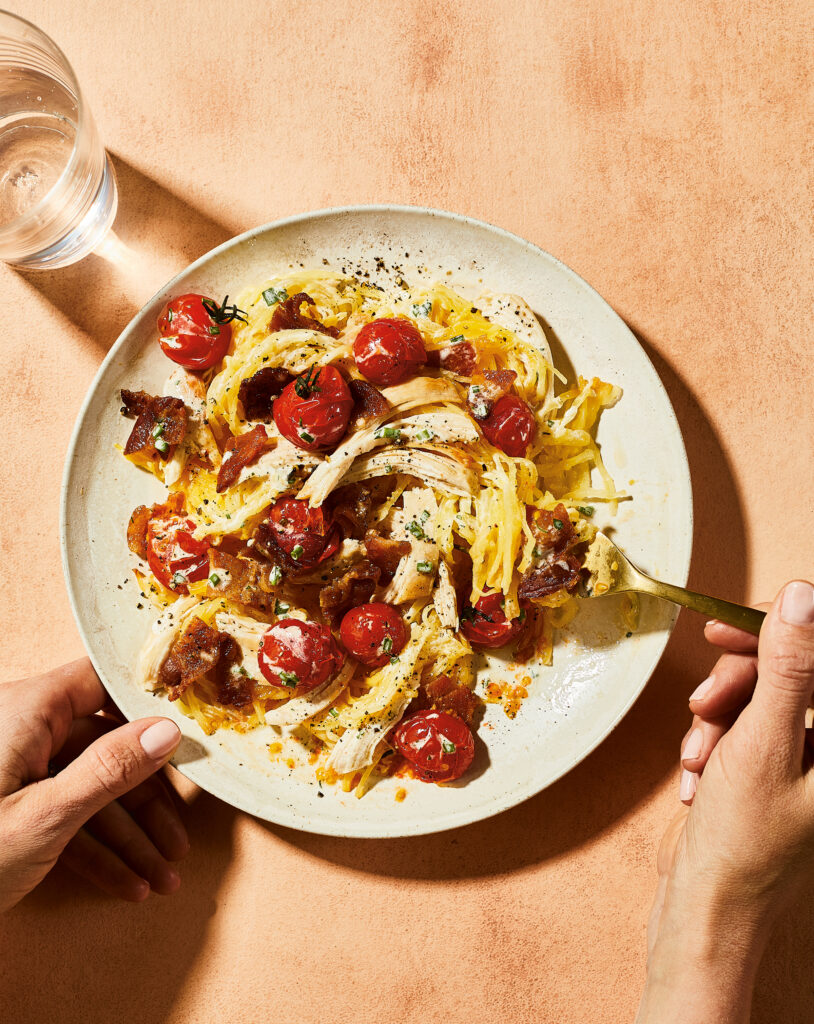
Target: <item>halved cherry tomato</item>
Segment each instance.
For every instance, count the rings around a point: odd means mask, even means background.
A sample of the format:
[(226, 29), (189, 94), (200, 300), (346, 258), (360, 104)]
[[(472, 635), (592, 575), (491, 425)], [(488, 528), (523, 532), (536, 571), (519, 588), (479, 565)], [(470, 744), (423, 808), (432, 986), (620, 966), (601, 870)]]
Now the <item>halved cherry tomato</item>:
[(489, 441), (508, 455), (515, 457), (524, 457), (535, 430), (535, 422), (533, 414), (527, 403), (515, 395), (505, 395), (496, 402), (491, 412), (480, 424), (484, 434)]
[(209, 573), (208, 541), (194, 539), (195, 522), (182, 516), (172, 515), (150, 519), (147, 528), (147, 560), (151, 570), (161, 584), (179, 594), (189, 594), (188, 584), (205, 579)]
[(502, 647), (516, 637), (525, 626), (525, 616), (521, 611), (521, 616), (508, 620), (503, 610), (503, 595), (498, 592), (492, 592), (482, 596), (473, 607), (467, 606), (461, 613), (461, 630), (470, 643), (481, 647), (492, 648)]
[(419, 367), (427, 362), (427, 355), (421, 334), (413, 324), (404, 319), (383, 318), (367, 323), (359, 332), (353, 344), (354, 358), (359, 369), (365, 378), (375, 384), (387, 386), (399, 383), (415, 375)]
[(379, 668), (402, 651), (407, 641), (407, 630), (401, 615), (393, 606), (380, 602), (375, 602), (357, 606), (349, 610), (342, 620), (340, 628), (340, 638), (348, 653), (367, 667)]
[(314, 451), (331, 447), (345, 434), (353, 407), (353, 401), (346, 382), (339, 372), (332, 366), (312, 367), (285, 387), (273, 406), (274, 421), (283, 436), (301, 449)]
[(190, 370), (204, 370), (216, 364), (227, 353), (232, 337), (232, 319), (243, 319), (242, 313), (234, 306), (227, 306), (228, 295), (222, 306), (203, 295), (191, 293), (179, 296), (168, 303), (158, 320), (159, 343), (165, 355), (176, 363)]
[(447, 782), (459, 778), (470, 766), (474, 757), (474, 739), (469, 727), (460, 719), (443, 711), (425, 711), (412, 714), (395, 731), (394, 742), (397, 749), (412, 765), (416, 775), (420, 780), (428, 782)]
[(307, 501), (290, 498), (276, 500), (266, 517), (278, 546), (296, 562), (304, 568), (318, 564), (336, 552), (341, 541), (341, 530), (325, 513), (322, 507), (312, 508)]
[(299, 693), (309, 692), (322, 684), (342, 667), (345, 657), (328, 628), (312, 621), (304, 622), (298, 619), (288, 618), (279, 621), (265, 633), (258, 654), (258, 663), (263, 676), (273, 685), (295, 690)]

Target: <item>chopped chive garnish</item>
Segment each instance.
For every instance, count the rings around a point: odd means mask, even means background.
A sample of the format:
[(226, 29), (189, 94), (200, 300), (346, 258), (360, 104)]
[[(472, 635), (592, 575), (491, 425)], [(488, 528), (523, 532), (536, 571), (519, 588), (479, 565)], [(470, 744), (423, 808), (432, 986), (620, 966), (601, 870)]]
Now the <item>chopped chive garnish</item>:
[(283, 684), (288, 687), (295, 687), (299, 682), (298, 676), (295, 672), (282, 671), (280, 674), (280, 679)]
[(178, 571), (173, 574), (170, 584), (171, 588), (174, 589), (179, 586), (185, 585), (188, 582), (185, 576), (182, 572)]
[(453, 742), (443, 739), (442, 742), (442, 748), (445, 753), (454, 753), (457, 748)]
[(426, 522), (429, 518), (430, 514), (429, 510), (423, 510), (420, 517), (420, 518), (422, 522)]
[(329, 713), (331, 717), (335, 718), (339, 717), (339, 713), (337, 709), (335, 708), (331, 708), (333, 709), (330, 709)]
[(578, 510), (583, 516), (590, 517), (594, 515), (595, 509), (593, 506), (578, 506)]
[(393, 472), (393, 467), (391, 463), (387, 463), (384, 468), (385, 472), (389, 474)]
[(271, 584), (278, 584), (282, 578), (282, 572), (279, 566), (275, 565), (271, 568), (269, 575), (269, 579)]
[(449, 340), (448, 344), (453, 345), (464, 341), (464, 335), (460, 334), (453, 337)]
[(220, 582), (220, 577), (216, 573), (212, 573), (208, 579), (210, 584), (214, 587), (218, 586)]
[(414, 520), (405, 526), (409, 532), (418, 539), (421, 540), (425, 539), (425, 533), (419, 523)]
[(167, 312), (167, 321), (168, 323), (172, 323), (173, 318), (174, 314), (172, 309), (170, 308)]
[(393, 648), (393, 642), (392, 637), (388, 635), (383, 640), (381, 645), (381, 649), (383, 653), (390, 654)]
[(268, 306), (272, 306), (286, 300), (288, 298), (288, 294), (285, 288), (279, 288), (270, 287), (262, 292), (262, 296)]
[(553, 521), (553, 525), (559, 530), (563, 528), (563, 523), (560, 519), (554, 518)]
[(314, 437), (309, 433), (305, 429), (298, 431), (298, 435), (304, 442), (309, 444), (314, 441)]
[(299, 545), (295, 545), (291, 552), (291, 557), (295, 560), (299, 560), (302, 556), (304, 552), (304, 549), (302, 545), (298, 544)]
[(160, 437), (154, 441), (154, 445), (157, 450), (163, 453), (167, 452), (170, 446), (168, 442), (164, 438)]
[(421, 440), (431, 440), (436, 435), (429, 428), (425, 428), (416, 434), (416, 439)]
[(419, 561), (416, 565), (416, 570), (420, 573), (428, 575), (434, 573), (434, 566), (432, 562), (428, 561)]
[(374, 433), (374, 437), (378, 439), (384, 439), (393, 441), (397, 441), (401, 439), (401, 432), (398, 428), (388, 427), (379, 427)]
[(212, 323), (209, 327), (209, 335), (220, 335), (220, 327), (216, 324)]
[(432, 301), (428, 299), (421, 303), (412, 305), (411, 309), (413, 316), (423, 316), (427, 317), (430, 315), (432, 308)]
[(274, 609), (275, 615), (286, 614), (290, 609), (290, 605), (287, 603), (277, 600), (276, 600)]
[(553, 427), (554, 425), (554, 421), (552, 420), (547, 420), (546, 422), (549, 427)]
[(394, 664), (398, 663), (400, 660), (399, 656), (394, 655), (390, 657), (390, 664)]
[(164, 433), (165, 428), (163, 420), (158, 420), (154, 426), (152, 431), (152, 435), (153, 439), (161, 437)]

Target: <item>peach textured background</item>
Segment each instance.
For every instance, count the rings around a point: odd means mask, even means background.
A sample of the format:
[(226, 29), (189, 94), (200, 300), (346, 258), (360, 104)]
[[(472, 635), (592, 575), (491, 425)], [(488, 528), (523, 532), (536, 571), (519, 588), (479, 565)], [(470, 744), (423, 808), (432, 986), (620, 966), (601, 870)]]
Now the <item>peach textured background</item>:
[[(572, 0), (568, 2), (246, 2), (39, 0), (12, 6), (54, 36), (73, 62), (117, 168), (121, 192), (120, 236), (141, 255), (140, 269), (123, 274), (94, 257), (68, 270), (37, 275), (0, 268), (5, 313), (4, 364), (14, 374), (0, 407), (3, 465), (0, 564), (6, 598), (0, 652), (6, 678), (56, 664), (82, 653), (62, 582), (58, 545), (58, 497), (65, 450), (76, 413), (101, 358), (138, 307), (170, 274), (230, 235), (281, 216), (336, 204), (390, 201), (434, 205), (482, 218), (524, 235), (565, 261), (599, 290), (639, 336), (670, 393), (686, 439), (695, 491), (696, 529), (691, 585), (740, 601), (770, 597), (788, 576), (811, 574), (812, 285), (811, 3), (695, 0)], [(186, 787), (192, 845), (179, 894), (134, 906), (114, 904), (59, 870), (2, 922), (0, 1017), (7, 1022), (186, 1024), (433, 1022), (620, 1022), (631, 1021), (643, 975), (645, 929), (658, 836), (677, 805), (677, 745), (689, 721), (685, 699), (712, 663), (696, 618), (684, 612), (658, 671), (627, 719), (587, 761), (548, 791), (491, 821), (434, 837), (376, 842), (322, 838), (265, 825)], [(777, 933), (760, 977), (755, 1020), (788, 1024), (812, 1020), (814, 911), (806, 900)]]

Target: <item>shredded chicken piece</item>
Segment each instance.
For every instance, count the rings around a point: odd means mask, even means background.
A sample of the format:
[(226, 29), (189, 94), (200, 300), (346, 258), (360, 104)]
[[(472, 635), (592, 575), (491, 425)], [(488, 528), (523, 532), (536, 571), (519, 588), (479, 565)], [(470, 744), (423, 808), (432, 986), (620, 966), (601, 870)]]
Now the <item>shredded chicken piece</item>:
[(438, 566), (438, 581), (434, 595), (434, 605), (442, 626), (455, 630), (459, 628), (459, 619), (457, 607), (457, 596), (450, 577), (449, 570), (445, 561), (441, 559)]
[(432, 594), (439, 562), (439, 550), (432, 538), (433, 520), (439, 509), (433, 491), (429, 488), (414, 488), (403, 493), (403, 510), (394, 510), (392, 536), (409, 541), (411, 550), (401, 560), (392, 581), (384, 589), (379, 599), (387, 603), (396, 604), (428, 597)]
[(444, 402), (462, 403), (462, 398), (454, 384), (441, 378), (418, 378), (384, 390), (382, 394), (389, 404), (388, 408), (366, 420), (367, 426), (349, 436), (311, 476), (297, 495), (298, 499), (309, 500), (311, 506), (320, 506), (351, 469), (357, 459), (378, 445), (387, 444), (393, 439), (384, 433), (387, 420), (398, 414), (420, 406)]
[(338, 674), (313, 691), (291, 699), (284, 704), (265, 713), (265, 724), (277, 726), (293, 726), (312, 718), (329, 707), (344, 690), (356, 670), (356, 662), (348, 658)]
[(389, 448), (383, 451), (374, 452), (358, 458), (343, 480), (346, 484), (380, 476), (401, 473), (412, 475), (428, 485), (462, 496), (470, 496), (477, 489), (477, 479), (472, 458), (465, 453), (454, 449), (427, 450), (415, 448)]
[(172, 372), (165, 383), (163, 393), (165, 397), (180, 399), (184, 403), (187, 413), (185, 435), (183, 441), (177, 445), (164, 467), (164, 481), (169, 487), (179, 479), (190, 458), (196, 454), (211, 465), (216, 465), (220, 459), (220, 453), (214, 436), (206, 418), (206, 387), (201, 379), (178, 365)]

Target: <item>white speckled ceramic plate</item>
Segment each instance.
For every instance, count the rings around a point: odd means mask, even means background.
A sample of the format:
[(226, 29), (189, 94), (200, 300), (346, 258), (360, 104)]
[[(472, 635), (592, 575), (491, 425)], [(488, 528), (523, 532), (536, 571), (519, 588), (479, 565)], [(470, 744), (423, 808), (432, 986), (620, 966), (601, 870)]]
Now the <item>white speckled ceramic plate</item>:
[[(520, 293), (545, 323), (559, 368), (568, 374), (596, 375), (623, 386), (623, 401), (603, 416), (598, 434), (605, 461), (621, 487), (633, 494), (612, 521), (618, 542), (641, 567), (678, 584), (686, 581), (692, 541), (692, 506), (688, 466), (680, 432), (671, 405), (656, 372), (629, 329), (595, 291), (556, 259), (520, 238), (489, 225), (446, 213), (418, 208), (383, 206), (321, 211), (281, 221), (241, 235), (200, 258), (149, 301), (121, 335), (103, 363), (80, 412), (69, 450), (63, 485), (61, 536), (64, 567), (71, 602), (88, 652), (111, 695), (129, 719), (159, 713), (174, 717), (185, 734), (174, 763), (195, 783), (233, 805), (272, 822), (317, 833), (362, 837), (414, 835), (457, 827), (497, 813), (539, 792), (577, 764), (614, 728), (642, 690), (663, 651), (676, 616), (672, 606), (643, 600), (639, 631), (627, 638), (615, 597), (584, 602), (578, 617), (555, 646), (553, 667), (533, 666), (518, 673), (498, 657), (483, 662), (478, 685), (530, 675), (529, 695), (512, 721), (498, 704), (487, 705), (476, 761), (466, 780), (445, 788), (388, 778), (359, 799), (327, 785), (320, 790), (309, 774), (269, 760), (266, 745), (276, 738), (268, 727), (243, 735), (223, 730), (208, 738), (164, 698), (144, 692), (134, 682), (134, 666), (154, 613), (140, 609), (125, 538), (126, 522), (134, 506), (160, 498), (160, 484), (128, 463), (113, 448), (130, 430), (119, 414), (121, 386), (158, 392), (169, 367), (156, 342), (155, 318), (167, 299), (177, 293), (233, 294), (292, 265), (369, 266), (376, 277), (377, 257), (389, 267), (396, 263), (408, 281), (429, 274), (474, 296), (482, 289)], [(599, 506), (595, 520), (605, 526), (611, 520)], [(396, 802), (395, 790), (405, 784), (407, 799)]]

